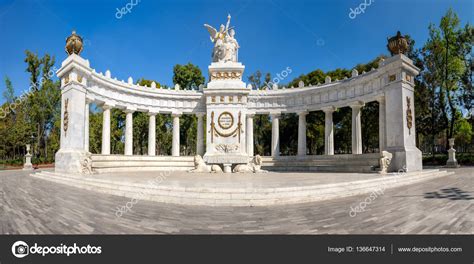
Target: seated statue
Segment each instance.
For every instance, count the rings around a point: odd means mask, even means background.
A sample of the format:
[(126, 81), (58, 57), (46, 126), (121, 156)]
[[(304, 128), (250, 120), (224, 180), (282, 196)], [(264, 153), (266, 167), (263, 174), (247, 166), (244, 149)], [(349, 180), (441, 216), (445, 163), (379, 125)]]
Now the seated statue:
[(210, 166), (205, 164), (205, 162), (200, 155), (195, 155), (194, 158), (194, 169), (189, 170), (189, 172), (212, 172), (217, 173), (222, 172), (222, 168), (219, 165), (215, 164)]
[(252, 160), (252, 161), (247, 164), (242, 164), (236, 165), (233, 171), (235, 173), (264, 173), (268, 172), (266, 170), (262, 170), (261, 167), (263, 163), (262, 157), (260, 155), (256, 155)]
[(380, 156), (379, 163), (380, 169), (379, 173), (384, 174), (386, 174), (388, 171), (389, 166), (391, 162), (392, 156), (393, 156), (390, 152), (386, 151), (382, 151), (381, 154), (381, 158)]

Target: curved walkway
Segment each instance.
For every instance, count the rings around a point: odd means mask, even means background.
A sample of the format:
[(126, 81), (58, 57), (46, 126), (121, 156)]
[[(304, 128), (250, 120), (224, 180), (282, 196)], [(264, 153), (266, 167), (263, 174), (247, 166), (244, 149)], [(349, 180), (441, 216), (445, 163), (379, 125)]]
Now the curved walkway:
[(294, 205), (258, 207), (222, 207), (188, 206), (139, 201), (131, 207), (131, 211), (122, 211), (121, 217), (116, 216), (117, 208), (124, 208), (130, 202), (129, 198), (97, 193), (30, 177), (27, 172), (17, 171), (8, 171), (0, 172), (0, 234), (80, 234), (101, 233), (114, 234), (165, 233), (207, 234), (236, 233), (240, 234), (269, 233), (287, 234), (291, 233), (306, 234), (319, 233), (342, 234), (365, 234), (369, 233), (400, 234), (442, 234), (449, 233), (474, 234), (474, 167), (468, 167), (455, 170), (457, 174), (398, 188), (388, 189), (382, 194), (377, 194), (366, 206), (364, 211), (350, 214), (351, 210), (368, 199), (369, 195), (361, 195), (326, 201)]

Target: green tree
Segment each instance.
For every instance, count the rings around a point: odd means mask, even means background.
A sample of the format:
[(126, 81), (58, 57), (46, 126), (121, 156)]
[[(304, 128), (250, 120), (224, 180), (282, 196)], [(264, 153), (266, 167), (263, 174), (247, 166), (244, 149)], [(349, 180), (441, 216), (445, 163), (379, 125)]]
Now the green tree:
[[(198, 66), (189, 63), (185, 65), (175, 65), (173, 71), (173, 83), (174, 85), (178, 84), (181, 88), (187, 90), (196, 89), (205, 82), (205, 78), (202, 73)], [(196, 151), (197, 118), (195, 115), (183, 115), (180, 119), (180, 148), (183, 155), (194, 155)]]

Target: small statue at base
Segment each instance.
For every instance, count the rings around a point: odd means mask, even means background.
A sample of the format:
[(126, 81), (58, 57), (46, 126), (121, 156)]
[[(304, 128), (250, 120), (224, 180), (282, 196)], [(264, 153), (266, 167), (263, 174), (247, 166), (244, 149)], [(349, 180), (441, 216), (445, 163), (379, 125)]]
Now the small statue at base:
[(268, 172), (266, 170), (262, 170), (261, 167), (263, 163), (262, 157), (260, 155), (256, 155), (249, 164), (242, 164), (236, 165), (233, 171), (235, 173), (251, 173), (249, 172), (256, 173), (264, 173)]
[(211, 172), (218, 173), (222, 172), (222, 168), (218, 165), (217, 164), (211, 165), (207, 165), (200, 155), (195, 155), (194, 158), (194, 169), (189, 170), (189, 172)]
[(81, 164), (82, 168), (82, 173), (85, 174), (92, 174), (92, 164), (91, 153), (88, 152), (85, 157)]
[(381, 154), (381, 156), (379, 160), (380, 171), (378, 172), (381, 174), (386, 174), (388, 171), (389, 166), (391, 162), (391, 160), (393, 156), (390, 152), (386, 151), (382, 151)]

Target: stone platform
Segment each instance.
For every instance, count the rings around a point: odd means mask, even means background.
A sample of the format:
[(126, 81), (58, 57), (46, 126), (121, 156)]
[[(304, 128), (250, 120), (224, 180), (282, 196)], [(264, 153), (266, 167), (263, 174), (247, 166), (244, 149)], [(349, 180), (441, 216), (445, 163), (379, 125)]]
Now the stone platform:
[(326, 200), (373, 192), (401, 186), (445, 176), (452, 174), (445, 171), (433, 170), (425, 170), (421, 172), (382, 175), (375, 173), (280, 173), (246, 174), (219, 174), (176, 172), (123, 172), (96, 174), (86, 176), (82, 175), (63, 174), (47, 171), (31, 174), (34, 177), (98, 192), (132, 198), (167, 203), (190, 205), (221, 206), (259, 206), (278, 205), (302, 203)]

